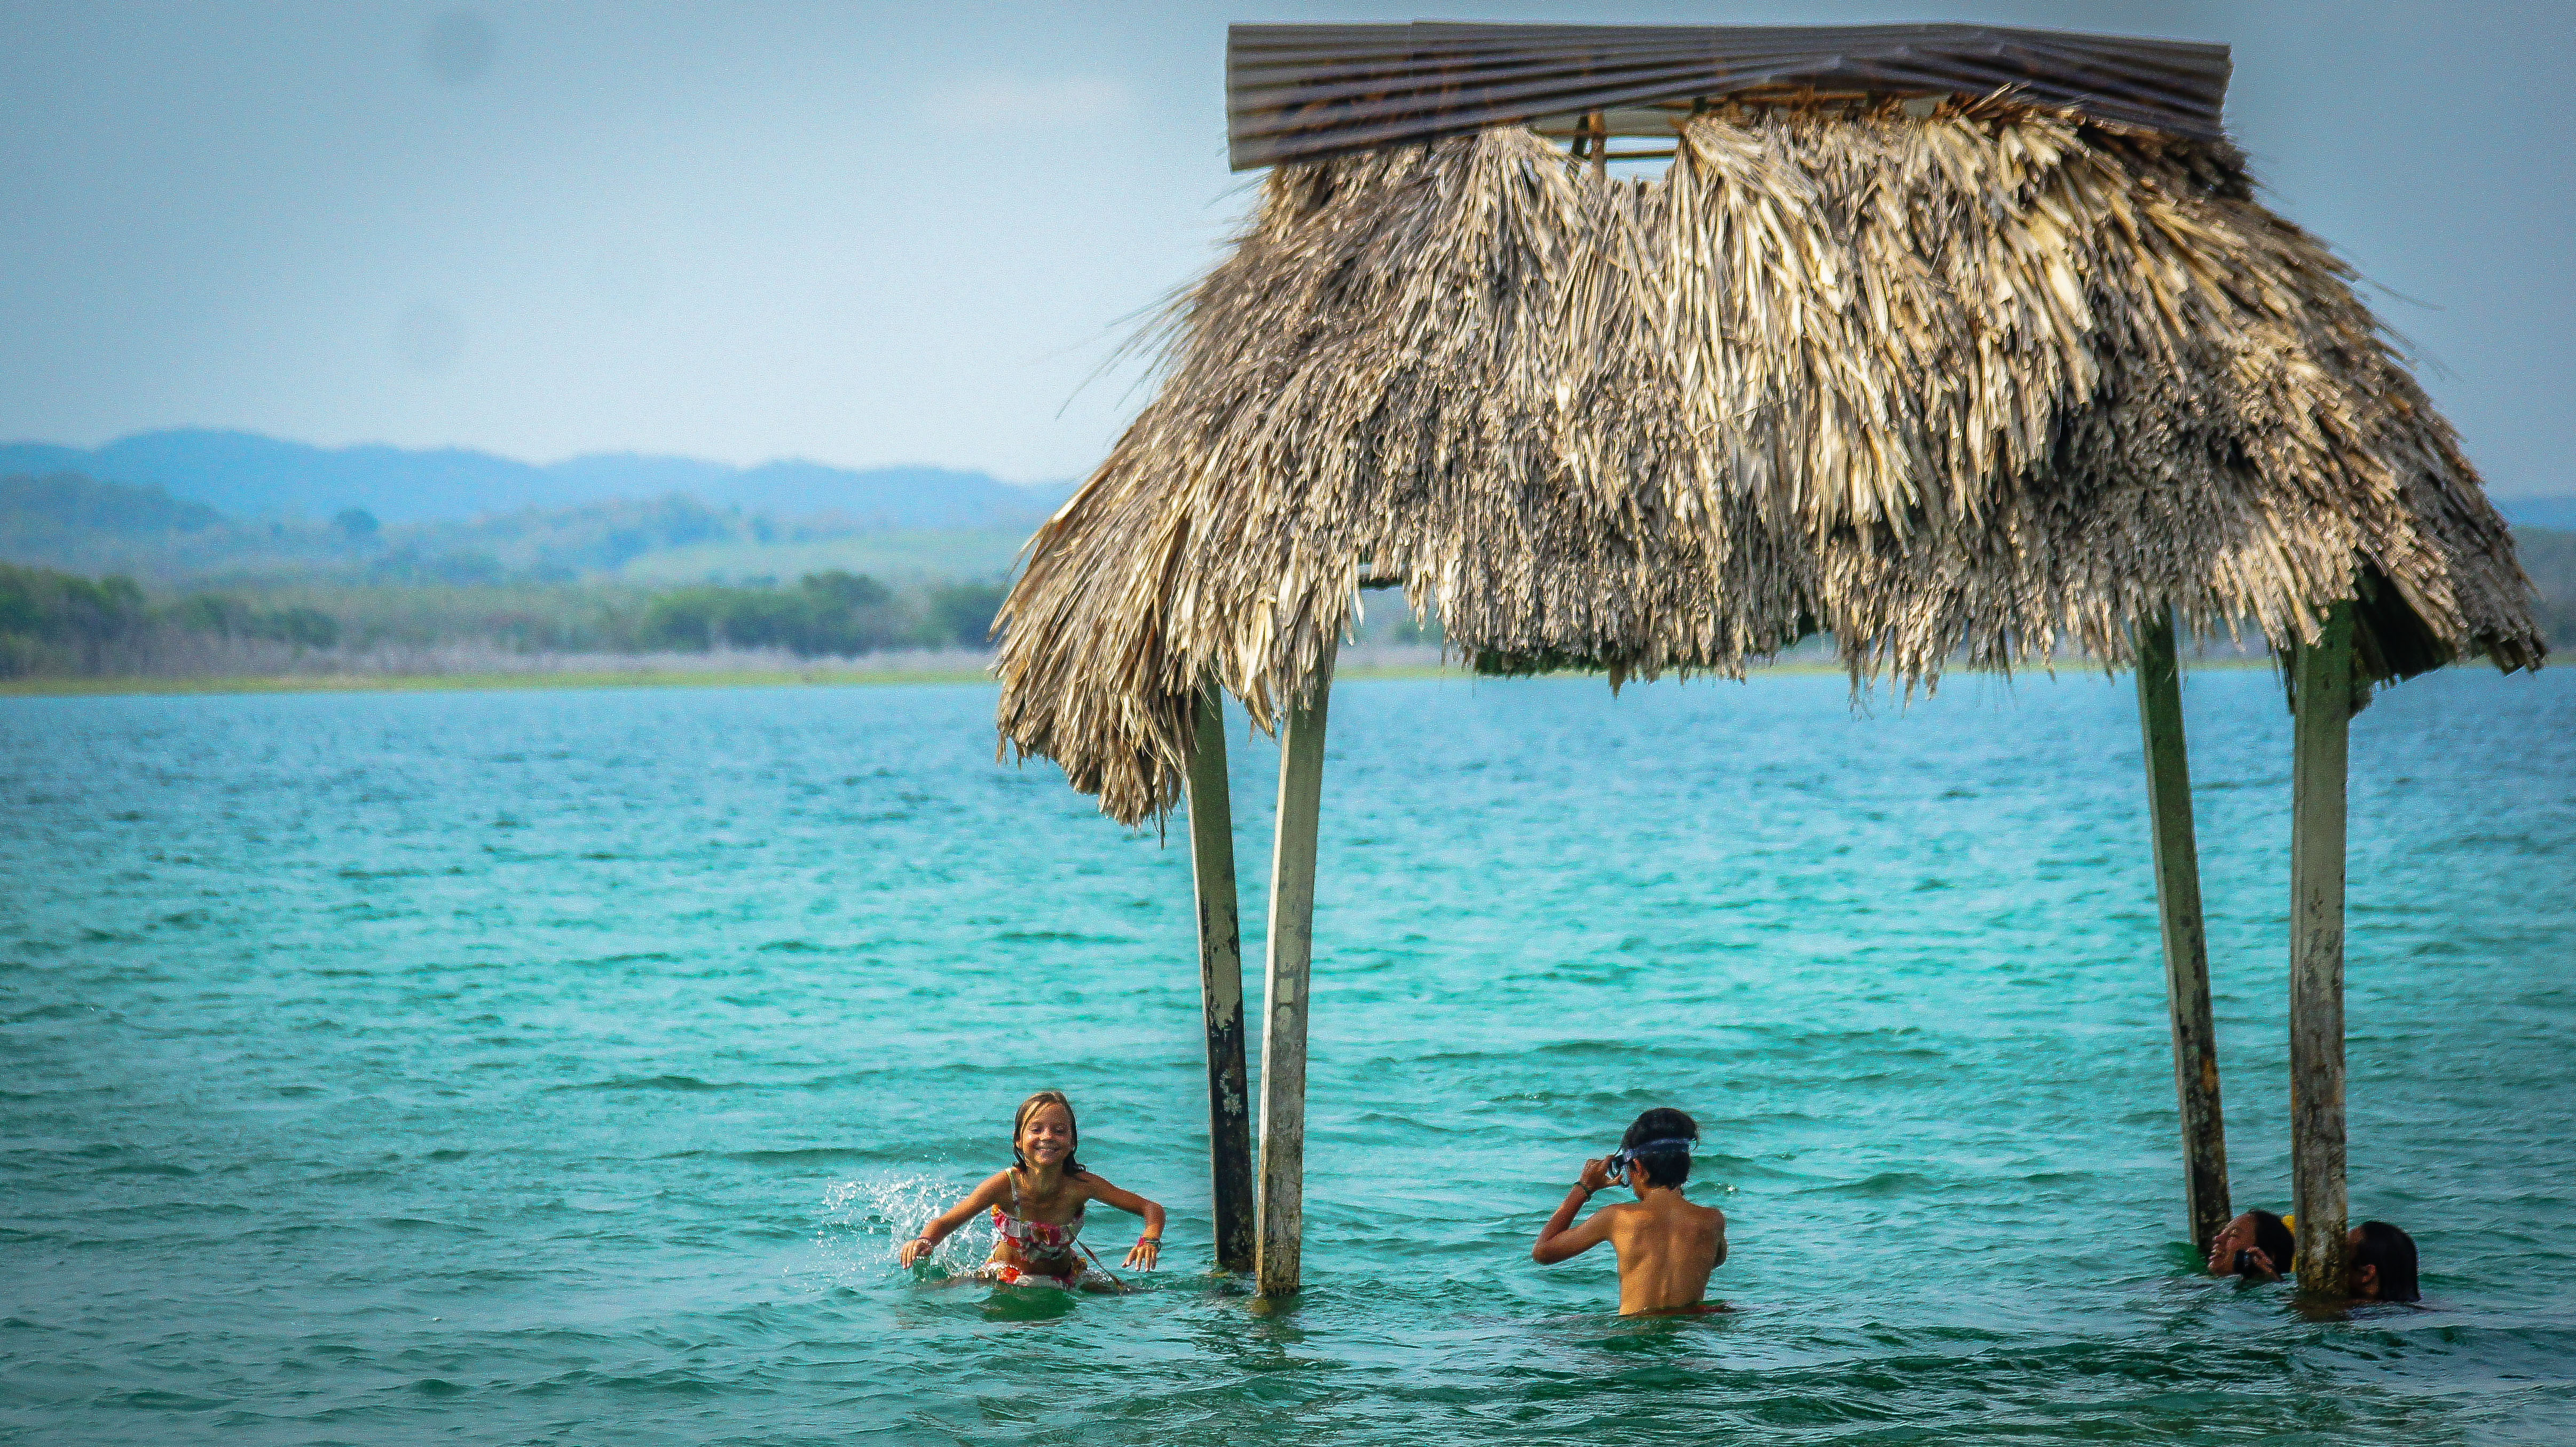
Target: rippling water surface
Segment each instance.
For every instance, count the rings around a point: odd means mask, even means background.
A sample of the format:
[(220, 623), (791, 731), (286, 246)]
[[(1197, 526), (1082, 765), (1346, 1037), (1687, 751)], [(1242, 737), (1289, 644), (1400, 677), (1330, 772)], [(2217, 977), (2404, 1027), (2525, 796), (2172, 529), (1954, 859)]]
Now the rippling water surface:
[[(1103, 820), (1049, 768), (996, 766), (982, 687), (0, 700), (0, 1435), (31, 1442), (810, 1442), (2099, 1441), (2564, 1442), (2576, 1434), (2576, 676), (2458, 672), (2402, 686), (2355, 721), (2350, 982), (2353, 1203), (2418, 1236), (2430, 1309), (2304, 1320), (2280, 1293), (2198, 1279), (2183, 1244), (2174, 1107), (2131, 695), (2124, 680), (1959, 681), (1932, 702), (1855, 714), (1838, 678), (1605, 691), (1597, 682), (1349, 682), (1335, 693), (1318, 921), (1305, 1296), (1266, 1317), (1210, 1261), (1187, 853)], [(2188, 680), (2235, 1196), (2284, 1207), (2287, 719), (2270, 675), (2235, 671)], [(928, 1212), (1004, 1162), (1011, 1106), (1044, 1085), (1073, 1093), (1095, 1167), (1173, 1208), (1167, 1265), (1138, 1296), (1081, 1299), (911, 1280), (888, 1257)], [(1542, 1271), (1526, 1248), (1578, 1163), (1650, 1104), (1693, 1110), (1707, 1136), (1692, 1194), (1732, 1218), (1726, 1318), (1620, 1322), (1607, 1254)], [(1257, 933), (1275, 749), (1235, 737), (1247, 934)]]

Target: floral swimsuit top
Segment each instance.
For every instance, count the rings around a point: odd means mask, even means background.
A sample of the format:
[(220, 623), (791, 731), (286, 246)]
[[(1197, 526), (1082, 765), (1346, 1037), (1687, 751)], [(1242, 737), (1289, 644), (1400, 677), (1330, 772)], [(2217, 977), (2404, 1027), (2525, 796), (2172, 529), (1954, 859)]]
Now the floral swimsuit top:
[(1012, 1183), (1012, 1211), (1007, 1212), (997, 1204), (992, 1209), (992, 1218), (999, 1235), (1013, 1243), (1019, 1254), (1032, 1261), (1073, 1257), (1075, 1240), (1083, 1226), (1083, 1213), (1078, 1209), (1071, 1221), (1061, 1225), (1024, 1219), (1016, 1213), (1021, 1209), (1016, 1179)]

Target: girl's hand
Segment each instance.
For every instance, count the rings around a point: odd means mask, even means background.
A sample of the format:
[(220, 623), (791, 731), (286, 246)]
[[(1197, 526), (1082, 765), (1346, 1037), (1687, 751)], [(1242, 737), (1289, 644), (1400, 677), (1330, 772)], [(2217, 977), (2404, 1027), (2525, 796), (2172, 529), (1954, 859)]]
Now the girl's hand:
[(1124, 1264), (1128, 1269), (1149, 1271), (1155, 1269), (1159, 1247), (1159, 1238), (1143, 1237), (1138, 1240), (1127, 1255)]
[(962, 1201), (924, 1225), (915, 1239), (900, 1245), (897, 1253), (899, 1265), (908, 1268), (930, 1256), (938, 1242), (955, 1234), (981, 1213), (996, 1206), (1009, 1195), (1012, 1188), (1010, 1172), (1004, 1171), (989, 1177)]

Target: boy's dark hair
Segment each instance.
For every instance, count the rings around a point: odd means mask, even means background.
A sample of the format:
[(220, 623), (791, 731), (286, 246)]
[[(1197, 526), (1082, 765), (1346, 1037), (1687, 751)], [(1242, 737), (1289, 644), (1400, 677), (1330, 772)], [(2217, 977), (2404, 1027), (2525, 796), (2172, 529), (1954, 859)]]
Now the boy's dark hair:
[(2283, 1218), (2276, 1214), (2258, 1209), (2249, 1212), (2255, 1223), (2256, 1245), (2271, 1259), (2275, 1273), (2287, 1275), (2293, 1271), (2296, 1252), (2296, 1236)]
[(2375, 1266), (2380, 1300), (2411, 1302), (2419, 1300), (2417, 1249), (2407, 1233), (2389, 1223), (2373, 1220), (2361, 1224), (2362, 1238), (2352, 1256), (2353, 1266)]
[[(1621, 1148), (1631, 1150), (1646, 1143), (1663, 1140), (1697, 1141), (1700, 1132), (1693, 1118), (1676, 1108), (1655, 1108), (1642, 1113), (1624, 1134)], [(1669, 1148), (1633, 1155), (1651, 1187), (1678, 1187), (1688, 1179), (1692, 1163), (1688, 1149)]]

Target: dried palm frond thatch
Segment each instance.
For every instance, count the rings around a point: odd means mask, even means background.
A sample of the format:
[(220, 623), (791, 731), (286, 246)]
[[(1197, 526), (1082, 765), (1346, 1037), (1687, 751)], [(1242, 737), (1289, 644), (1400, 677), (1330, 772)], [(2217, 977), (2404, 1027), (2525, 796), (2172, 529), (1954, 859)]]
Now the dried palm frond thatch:
[(2358, 596), (2367, 670), (2390, 678), (2482, 651), (2507, 668), (2536, 663), (2542, 650), (2508, 535), (2467, 463), (2330, 252), (2256, 202), (2235, 153), (1990, 98), (1972, 102), (1729, 106), (1688, 121), (1671, 171), (1655, 182), (1600, 179), (1521, 128), (1275, 170), (1250, 228), (1170, 315), (1164, 385), (1095, 476), (1038, 534), (1003, 617), (1001, 728), (1009, 746), (1053, 758), (1114, 817), (1135, 822), (1175, 802), (1201, 681), (1215, 680), (1271, 728), (1350, 620), (1361, 570), (1400, 582), (1417, 613), (1437, 612), (1450, 646), (1490, 672), (1584, 665), (1622, 674), (1730, 673), (1816, 629), (1830, 630), (1855, 675), (1930, 684), (1948, 660), (2006, 669), (2076, 647), (2113, 666), (2129, 660), (2129, 626), (2170, 606), (2187, 627), (2224, 632), (2249, 619), (2276, 647), (2314, 639), (2324, 609)]

